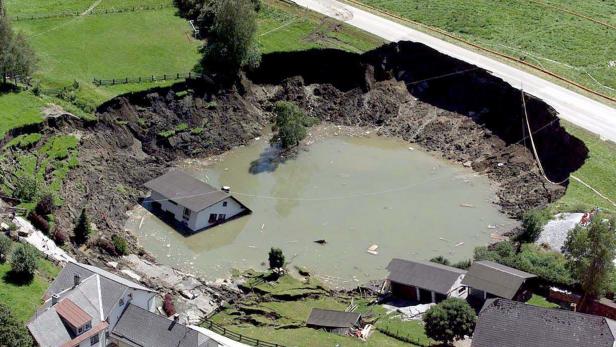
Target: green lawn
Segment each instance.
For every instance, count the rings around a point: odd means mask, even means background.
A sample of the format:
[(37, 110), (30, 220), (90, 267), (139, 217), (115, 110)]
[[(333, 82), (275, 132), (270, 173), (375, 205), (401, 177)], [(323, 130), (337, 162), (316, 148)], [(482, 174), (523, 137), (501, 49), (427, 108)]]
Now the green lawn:
[[(38, 273), (30, 284), (19, 285), (7, 280), (7, 274), (10, 270), (10, 264), (6, 263), (0, 265), (0, 301), (8, 306), (17, 319), (24, 322), (28, 320), (34, 313), (41, 303), (40, 299), (53, 279), (59, 274), (60, 269), (49, 261), (43, 259), (39, 259), (38, 264)], [(13, 248), (18, 244), (14, 243)]]
[[(568, 132), (582, 140), (589, 149), (589, 156), (584, 165), (572, 174), (586, 182), (603, 194), (609, 197), (612, 201), (616, 201), (616, 143), (601, 140), (598, 136), (588, 132), (567, 122), (561, 121)], [(564, 211), (573, 210), (588, 210), (593, 207), (601, 207), (616, 213), (616, 208), (604, 199), (600, 197), (591, 190), (575, 180), (571, 179), (565, 196), (555, 203), (556, 209)]]
[[(504, 53), (525, 59), (529, 62), (559, 74), (604, 94), (616, 96), (616, 69), (608, 66), (609, 61), (615, 60), (616, 44), (616, 30), (558, 10), (546, 7), (528, 0), (455, 0), (358, 0), (364, 3), (402, 16), (415, 21), (443, 29), (467, 40)], [(547, 2), (578, 11), (597, 19), (609, 20), (613, 24), (616, 20), (616, 2), (599, 0), (551, 0)]]
[(546, 308), (558, 308), (560, 307), (556, 304), (548, 301), (545, 297), (535, 294), (533, 294), (531, 298), (527, 303), (528, 304), (535, 306)]
[(39, 98), (30, 93), (25, 93), (14, 93), (0, 94), (0, 137), (3, 137), (7, 131), (13, 128), (42, 121), (41, 110), (45, 104), (42, 99)]
[[(44, 1), (38, 0), (5, 0), (6, 6), (10, 17), (21, 16), (35, 16), (45, 14), (53, 14), (69, 12), (77, 12), (82, 13), (95, 3), (95, 0), (48, 0)], [(171, 0), (103, 0), (95, 8), (99, 10), (125, 8), (130, 8), (136, 6), (146, 6), (169, 5), (173, 4)]]

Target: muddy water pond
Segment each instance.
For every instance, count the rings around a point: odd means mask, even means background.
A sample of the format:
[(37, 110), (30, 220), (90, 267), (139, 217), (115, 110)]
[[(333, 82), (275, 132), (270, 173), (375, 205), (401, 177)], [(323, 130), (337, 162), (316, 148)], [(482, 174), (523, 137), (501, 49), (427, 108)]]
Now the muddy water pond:
[[(276, 165), (271, 162), (271, 149), (265, 137), (256, 141), (252, 145), (231, 150), (218, 160), (181, 165), (186, 171), (214, 186), (230, 185), (232, 194), (253, 210), (252, 214), (191, 236), (184, 236), (141, 208), (134, 210), (126, 226), (138, 237), (141, 244), (161, 262), (194, 272), (211, 279), (228, 276), (232, 269), (264, 269), (268, 251), (272, 246), (282, 248), (291, 269), (294, 265), (306, 267), (331, 286), (351, 287), (360, 282), (383, 278), (386, 266), (393, 257), (427, 260), (434, 256), (443, 255), (455, 261), (469, 258), (475, 246), (488, 244), (491, 234), (508, 230), (516, 224), (500, 212), (494, 203), (495, 195), (487, 178), (476, 174), (470, 170), (436, 158), (402, 141), (380, 137), (352, 137), (338, 136), (320, 140), (300, 152), (295, 158)], [(366, 250), (379, 246), (372, 255)], [(314, 240), (325, 240), (326, 244), (317, 244)]]

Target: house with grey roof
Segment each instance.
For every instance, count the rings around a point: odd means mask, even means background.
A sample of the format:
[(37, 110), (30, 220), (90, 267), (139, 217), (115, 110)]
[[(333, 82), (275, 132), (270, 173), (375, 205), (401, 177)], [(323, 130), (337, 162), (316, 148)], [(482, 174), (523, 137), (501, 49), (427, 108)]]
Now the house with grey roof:
[(350, 312), (313, 308), (306, 322), (306, 326), (317, 329), (323, 329), (327, 331), (345, 335), (350, 333), (353, 328), (361, 328), (361, 314), (356, 312)]
[(472, 347), (580, 347), (616, 347), (616, 322), (607, 318), (558, 309), (550, 309), (538, 307), (515, 301), (504, 299), (488, 299), (481, 310), (472, 339)]
[(203, 329), (199, 331), (179, 323), (177, 319), (172, 320), (155, 313), (157, 292), (117, 275), (89, 265), (71, 262), (66, 265), (43, 296), (43, 304), (26, 325), (38, 345), (45, 347), (107, 346), (160, 347), (172, 346), (217, 347), (244, 346), (233, 342), (219, 342), (225, 338), (204, 333)]
[(428, 303), (434, 303), (439, 302), (449, 297), (467, 298), (467, 287), (461, 283), (467, 271), (453, 267), (431, 262), (405, 260), (396, 258), (391, 260), (387, 267), (389, 273), (387, 280), (391, 293), (398, 298)]
[(173, 170), (161, 176), (146, 183), (145, 187), (149, 189), (151, 193), (147, 201), (151, 203), (156, 209), (161, 211), (189, 232), (197, 232), (252, 212), (247, 207), (229, 193), (229, 187), (223, 187), (219, 190), (179, 170)]
[(470, 287), (469, 297), (469, 301), (473, 302), (482, 302), (487, 299), (497, 297), (520, 301), (527, 301), (532, 294), (531, 289), (536, 276), (532, 274), (522, 271), (491, 261), (475, 261), (472, 264), (462, 282), (462, 284)]

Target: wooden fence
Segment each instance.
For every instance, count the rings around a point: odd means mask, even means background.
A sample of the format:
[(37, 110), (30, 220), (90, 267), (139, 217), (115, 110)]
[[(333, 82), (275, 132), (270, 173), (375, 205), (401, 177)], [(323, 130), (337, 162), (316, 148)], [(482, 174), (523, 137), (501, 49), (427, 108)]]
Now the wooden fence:
[(202, 78), (204, 76), (202, 74), (191, 72), (186, 73), (175, 73), (159, 75), (155, 75), (136, 77), (127, 77), (111, 79), (103, 79), (93, 78), (93, 84), (97, 86), (122, 85), (123, 84), (146, 83), (154, 82), (159, 81), (174, 81), (181, 80)]
[(206, 320), (203, 325), (203, 327), (224, 336), (236, 341), (252, 346), (261, 347), (284, 347), (284, 345), (277, 344), (248, 337), (238, 333), (233, 332), (229, 330), (222, 326), (212, 322), (213, 321)]
[[(100, 15), (121, 13), (130, 12), (147, 11), (158, 10), (167, 8), (171, 8), (174, 6), (171, 4), (160, 4), (162, 5), (150, 6), (140, 6), (126, 7), (106, 9), (95, 9), (85, 15)], [(14, 21), (25, 21), (34, 20), (49, 19), (81, 16), (83, 12), (77, 11), (64, 11), (66, 12), (31, 15), (17, 15), (10, 18)]]

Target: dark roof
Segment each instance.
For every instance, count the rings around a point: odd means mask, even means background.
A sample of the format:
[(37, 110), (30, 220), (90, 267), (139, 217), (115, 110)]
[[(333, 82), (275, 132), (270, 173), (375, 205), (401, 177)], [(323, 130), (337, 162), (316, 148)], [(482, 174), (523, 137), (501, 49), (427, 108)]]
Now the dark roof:
[(490, 261), (474, 261), (463, 280), (462, 283), (473, 288), (478, 289), (497, 296), (509, 299), (514, 298), (516, 294), (527, 279), (536, 277), (535, 275), (528, 273), (509, 267)]
[(182, 324), (141, 308), (130, 303), (111, 332), (111, 335), (122, 341), (140, 346), (155, 347), (165, 347), (169, 346), (186, 347), (190, 346), (194, 347), (202, 345), (203, 341), (208, 339), (206, 336)]
[(603, 317), (587, 315), (559, 309), (546, 309), (504, 299), (490, 299), (483, 305), (472, 339), (472, 347), (576, 347), (580, 346), (591, 347), (613, 347), (615, 339), (615, 322)]
[(339, 311), (313, 308), (306, 323), (309, 326), (332, 328), (349, 328), (357, 324), (361, 316), (361, 313)]
[(467, 271), (431, 262), (412, 261), (395, 258), (391, 260), (387, 268), (389, 272), (388, 280), (405, 285), (413, 286), (443, 294), (447, 294), (458, 278)]
[(229, 194), (195, 178), (187, 174), (180, 170), (173, 170), (161, 176), (146, 183), (145, 187), (160, 194), (166, 198), (193, 211), (198, 212), (223, 200), (230, 196)]
[(58, 303), (54, 308), (59, 316), (73, 327), (78, 328), (92, 321), (92, 317), (68, 298), (65, 298)]

